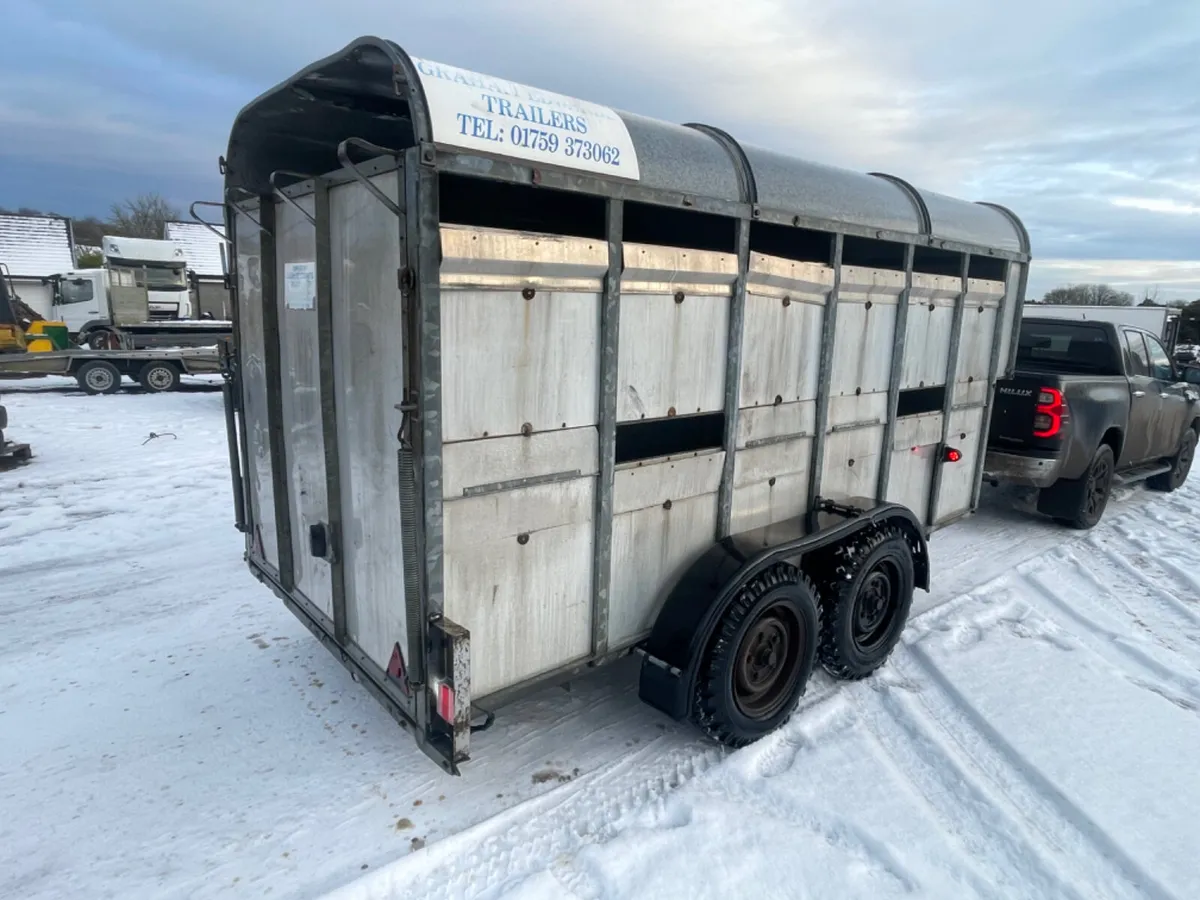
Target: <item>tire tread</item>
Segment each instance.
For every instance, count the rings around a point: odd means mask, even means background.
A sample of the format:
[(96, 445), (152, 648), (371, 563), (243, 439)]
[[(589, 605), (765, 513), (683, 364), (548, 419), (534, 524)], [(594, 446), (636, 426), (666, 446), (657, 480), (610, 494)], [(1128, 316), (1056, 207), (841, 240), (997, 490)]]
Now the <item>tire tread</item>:
[(860, 672), (848, 665), (839, 649), (839, 635), (846, 626), (846, 618), (852, 614), (854, 596), (849, 596), (859, 565), (877, 550), (892, 541), (901, 542), (911, 555), (911, 549), (904, 533), (896, 527), (883, 527), (864, 532), (857, 539), (837, 549), (834, 565), (820, 584), (820, 617), (821, 627), (818, 645), (818, 659), (829, 674), (840, 680), (855, 681), (864, 679), (884, 665), (898, 643), (898, 639), (871, 671)]
[[(692, 710), (692, 721), (710, 738), (729, 747), (738, 748), (748, 745), (754, 740), (739, 734), (720, 716), (716, 701), (718, 695), (724, 689), (722, 663), (735, 651), (738, 632), (755, 603), (768, 592), (781, 585), (794, 585), (809, 592), (819, 613), (820, 607), (819, 595), (812, 581), (796, 567), (786, 563), (780, 563), (765, 570), (741, 589), (721, 618), (709, 649), (705, 656), (697, 683)], [(803, 696), (807, 685), (802, 683), (797, 698)], [(786, 722), (791, 712), (781, 721)]]

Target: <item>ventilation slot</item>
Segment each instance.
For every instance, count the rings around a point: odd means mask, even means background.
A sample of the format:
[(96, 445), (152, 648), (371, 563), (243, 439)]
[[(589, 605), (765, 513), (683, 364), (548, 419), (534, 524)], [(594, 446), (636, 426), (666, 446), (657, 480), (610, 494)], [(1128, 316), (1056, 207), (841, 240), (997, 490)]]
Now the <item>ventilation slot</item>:
[(898, 417), (904, 417), (939, 411), (943, 410), (946, 394), (945, 386), (932, 387), (899, 391), (898, 409), (897, 413)]
[(842, 261), (843, 265), (858, 266), (869, 268), (905, 271), (905, 245), (900, 243), (852, 236), (844, 237)]
[(736, 220), (711, 214), (627, 201), (624, 205), (623, 238), (625, 242), (732, 253), (736, 252)]
[(439, 178), (440, 219), (443, 223), (599, 239), (605, 240), (605, 201), (601, 198), (583, 194), (448, 174), (441, 174)]
[(750, 250), (772, 256), (802, 262), (815, 262), (830, 266), (832, 258), (833, 238), (831, 233), (756, 221), (751, 224), (750, 237)]
[(930, 247), (915, 247), (913, 271), (927, 274), (945, 276), (961, 277), (963, 254)]
[(725, 423), (725, 416), (723, 412), (705, 414), (617, 424), (616, 433), (616, 464), (620, 464), (654, 458), (722, 448)]

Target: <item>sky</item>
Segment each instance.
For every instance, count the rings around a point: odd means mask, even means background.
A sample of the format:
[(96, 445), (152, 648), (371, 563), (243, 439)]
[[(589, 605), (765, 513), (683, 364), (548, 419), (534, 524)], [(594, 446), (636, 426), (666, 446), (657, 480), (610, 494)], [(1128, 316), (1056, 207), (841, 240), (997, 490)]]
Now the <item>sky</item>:
[(1021, 215), (1033, 238), (1032, 298), (1059, 284), (1097, 280), (1162, 300), (1200, 298), (1200, 7), (1198, 0), (726, 0), (607, 0), (602, 4), (565, 0), (338, 0), (337, 4), (307, 0), (5, 0), (4, 51), (0, 56), (0, 206), (52, 209), (70, 215), (105, 215), (113, 201), (154, 190), (184, 209), (192, 200), (220, 198), (218, 164), (236, 111), (261, 92), (362, 34), (391, 38), (411, 53), (669, 121), (716, 124), (746, 142), (853, 170), (890, 172), (920, 186), (966, 199), (999, 202)]

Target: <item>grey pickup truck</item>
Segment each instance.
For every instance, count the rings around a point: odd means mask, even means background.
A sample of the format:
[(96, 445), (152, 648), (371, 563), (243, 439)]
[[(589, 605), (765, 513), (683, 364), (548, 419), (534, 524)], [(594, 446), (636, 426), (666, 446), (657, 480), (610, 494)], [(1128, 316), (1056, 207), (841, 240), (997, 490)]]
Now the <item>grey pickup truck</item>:
[(1200, 368), (1178, 369), (1157, 336), (1134, 327), (1111, 323), (1030, 317), (1021, 323), (1014, 376), (997, 384), (984, 469), (986, 480), (1039, 488), (1038, 510), (1071, 527), (1086, 529), (1100, 521), (1114, 485), (1144, 480), (1151, 489), (1171, 492), (1181, 486), (1188, 476), (1200, 432)]

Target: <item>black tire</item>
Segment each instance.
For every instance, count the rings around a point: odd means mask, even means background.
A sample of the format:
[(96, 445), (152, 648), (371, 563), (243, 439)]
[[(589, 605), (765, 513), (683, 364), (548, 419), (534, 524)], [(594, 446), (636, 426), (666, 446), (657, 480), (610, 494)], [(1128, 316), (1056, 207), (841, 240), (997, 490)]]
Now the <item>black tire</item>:
[(915, 576), (911, 545), (903, 533), (893, 528), (884, 528), (861, 535), (837, 551), (835, 567), (822, 587), (820, 659), (823, 666), (834, 677), (845, 680), (857, 680), (867, 677), (884, 664), (898, 643), (910, 612), (915, 586)]
[(722, 615), (700, 666), (690, 719), (710, 737), (730, 747), (742, 747), (766, 735), (788, 719), (804, 691), (815, 661), (819, 627), (816, 593), (811, 583), (794, 566), (779, 564), (756, 577), (739, 591)]
[(173, 391), (178, 388), (180, 381), (180, 370), (170, 362), (162, 361), (151, 361), (141, 368), (137, 377), (137, 381), (145, 391), (155, 393)]
[(1181, 440), (1180, 446), (1176, 453), (1170, 460), (1172, 467), (1169, 472), (1154, 476), (1148, 479), (1146, 483), (1148, 488), (1163, 492), (1173, 492), (1182, 486), (1186, 481), (1194, 460), (1197, 443), (1197, 436), (1194, 430), (1188, 428)]
[(94, 360), (83, 364), (77, 371), (75, 376), (80, 386), (85, 393), (92, 395), (117, 393), (121, 386), (121, 373), (112, 363), (102, 360)]
[(97, 328), (80, 337), (80, 342), (85, 343), (88, 348), (94, 350), (116, 350), (121, 348), (121, 342), (119, 336), (114, 332), (106, 328)]
[(1073, 485), (1072, 514), (1056, 519), (1062, 524), (1078, 530), (1087, 530), (1099, 523), (1110, 499), (1113, 478), (1115, 473), (1115, 461), (1112, 449), (1107, 445), (1100, 445), (1085, 475), (1077, 484)]

